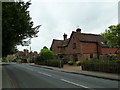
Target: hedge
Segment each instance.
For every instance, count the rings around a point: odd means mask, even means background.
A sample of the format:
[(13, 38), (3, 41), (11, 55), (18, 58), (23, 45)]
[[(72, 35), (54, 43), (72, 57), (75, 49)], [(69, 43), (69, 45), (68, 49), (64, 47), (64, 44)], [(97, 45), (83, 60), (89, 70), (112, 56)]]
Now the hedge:
[(45, 65), (50, 66), (62, 68), (64, 64), (63, 60), (53, 59), (54, 60), (50, 60), (40, 61), (36, 61), (35, 64), (41, 65)]

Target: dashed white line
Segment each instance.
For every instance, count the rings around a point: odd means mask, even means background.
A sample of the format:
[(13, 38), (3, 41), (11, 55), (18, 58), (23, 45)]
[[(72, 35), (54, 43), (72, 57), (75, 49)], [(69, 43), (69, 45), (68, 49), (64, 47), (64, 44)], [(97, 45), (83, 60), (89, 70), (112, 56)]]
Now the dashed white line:
[(45, 73), (41, 72), (37, 72), (44, 75), (49, 76), (51, 77), (52, 75)]
[(86, 86), (75, 83), (64, 79), (59, 79), (61, 80), (68, 83), (81, 87), (86, 88), (91, 90), (95, 90)]

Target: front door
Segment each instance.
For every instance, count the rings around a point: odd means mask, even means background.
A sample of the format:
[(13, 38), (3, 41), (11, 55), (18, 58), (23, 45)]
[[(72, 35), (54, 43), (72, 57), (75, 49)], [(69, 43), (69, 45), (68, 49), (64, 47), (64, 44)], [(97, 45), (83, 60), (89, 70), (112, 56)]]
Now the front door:
[(78, 57), (77, 54), (74, 54), (73, 57), (73, 59), (75, 62), (78, 61)]

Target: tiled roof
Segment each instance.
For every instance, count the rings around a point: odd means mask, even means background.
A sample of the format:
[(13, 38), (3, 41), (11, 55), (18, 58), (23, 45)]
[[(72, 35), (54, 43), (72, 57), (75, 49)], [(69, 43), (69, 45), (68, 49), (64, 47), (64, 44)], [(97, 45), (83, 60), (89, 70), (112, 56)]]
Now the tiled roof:
[(68, 38), (66, 41), (62, 40), (53, 39), (54, 45), (58, 47), (63, 47), (67, 45), (69, 40)]
[(76, 34), (74, 35), (75, 37), (76, 38), (80, 41), (83, 42), (97, 42), (102, 46), (104, 46), (106, 42), (106, 41), (101, 35), (93, 34), (81, 33), (75, 32), (73, 31), (70, 38), (66, 40), (67, 41), (61, 40), (53, 39), (54, 44), (59, 47), (63, 47), (68, 45), (73, 34)]
[[(101, 35), (91, 34), (81, 33), (78, 35), (78, 39), (81, 41), (85, 41), (94, 42), (100, 42), (98, 43), (103, 42), (105, 43), (106, 41)], [(81, 34), (81, 35), (80, 36), (80, 34)]]

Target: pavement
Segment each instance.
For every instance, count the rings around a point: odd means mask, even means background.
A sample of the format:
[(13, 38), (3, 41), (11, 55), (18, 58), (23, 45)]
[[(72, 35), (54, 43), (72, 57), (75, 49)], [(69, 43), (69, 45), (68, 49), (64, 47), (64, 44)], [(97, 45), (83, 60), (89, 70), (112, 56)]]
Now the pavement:
[[(29, 64), (30, 65), (40, 67), (54, 70), (58, 70), (63, 72), (70, 73), (79, 74), (83, 75), (96, 77), (106, 79), (115, 80), (120, 81), (120, 74), (115, 74), (109, 73), (99, 72), (89, 71), (81, 70), (83, 69), (79, 66), (77, 66), (75, 70), (75, 68), (72, 68), (70, 69), (71, 66), (70, 65), (68, 69), (68, 67), (66, 68), (63, 67), (63, 68), (52, 67), (48, 66), (41, 65)], [(79, 69), (78, 70), (78, 68), (79, 68)]]

